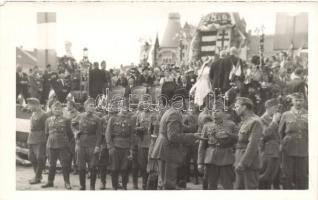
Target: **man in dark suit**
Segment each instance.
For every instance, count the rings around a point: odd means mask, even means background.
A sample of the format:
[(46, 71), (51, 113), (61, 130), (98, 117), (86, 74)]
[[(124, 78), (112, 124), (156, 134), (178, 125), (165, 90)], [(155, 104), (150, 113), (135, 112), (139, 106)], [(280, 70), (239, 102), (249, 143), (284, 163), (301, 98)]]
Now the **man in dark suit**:
[(225, 51), (221, 51), (220, 53), (220, 57), (218, 58), (216, 57), (215, 61), (211, 64), (209, 75), (212, 87), (212, 89), (217, 88), (222, 88), (221, 82), (222, 84), (223, 82), (223, 78), (224, 78), (221, 73), (222, 69), (222, 64), (224, 59), (226, 55), (226, 53)]
[(59, 74), (56, 80), (56, 74), (55, 74), (53, 75), (52, 76), (52, 87), (54, 90), (56, 94), (58, 100), (63, 103), (66, 102), (66, 97), (69, 92), (70, 92), (71, 86), (71, 82), (70, 77), (69, 75), (65, 76), (64, 74)]
[(220, 79), (220, 86), (223, 93), (230, 89), (230, 82), (239, 82), (244, 80), (243, 69), (243, 64), (242, 60), (238, 57), (238, 51), (235, 47), (231, 47), (230, 52), (230, 56), (227, 57), (223, 59), (221, 66)]
[(144, 86), (148, 87), (153, 85), (154, 79), (150, 74), (150, 71), (148, 67), (144, 67), (146, 68), (143, 68), (141, 77), (140, 78), (140, 85), (144, 85)]
[(16, 98), (18, 98), (18, 95), (22, 94), (24, 99), (27, 99), (29, 96), (28, 92), (29, 82), (28, 76), (27, 74), (22, 72), (22, 68), (20, 67), (17, 68), (16, 77)]
[(94, 62), (93, 67), (94, 67), (89, 73), (89, 96), (95, 99), (97, 96), (103, 93), (103, 90), (105, 82), (105, 73), (99, 69), (99, 64), (98, 62)]
[(43, 75), (43, 90), (41, 102), (44, 103), (47, 101), (48, 97), (51, 87), (51, 79), (52, 71), (51, 66), (50, 64), (46, 66), (46, 69)]
[(112, 77), (111, 79), (111, 74), (110, 72), (106, 70), (106, 61), (102, 61), (101, 64), (101, 71), (104, 73), (105, 77), (103, 89), (104, 91), (102, 92), (105, 92), (106, 87), (107, 88), (111, 88), (111, 81)]

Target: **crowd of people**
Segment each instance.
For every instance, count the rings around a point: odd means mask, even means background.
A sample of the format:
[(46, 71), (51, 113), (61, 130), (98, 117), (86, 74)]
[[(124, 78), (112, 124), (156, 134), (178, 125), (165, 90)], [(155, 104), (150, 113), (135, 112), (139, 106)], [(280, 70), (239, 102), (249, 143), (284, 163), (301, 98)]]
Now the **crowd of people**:
[[(43, 75), (38, 68), (34, 67), (28, 76), (19, 66), (17, 70), (17, 99), (26, 97), (29, 108), (32, 112), (31, 123), (31, 131), (28, 138), (29, 150), (29, 158), (33, 165), (35, 176), (29, 184), (37, 184), (41, 182), (45, 161), (50, 160), (48, 182), (41, 187), (53, 187), (57, 159), (60, 160), (66, 189), (71, 189), (69, 176), (72, 170), (79, 175), (80, 189), (86, 190), (86, 174), (90, 176), (90, 189), (94, 190), (97, 177), (100, 173), (101, 189), (106, 189), (106, 177), (110, 168), (112, 189), (127, 189), (130, 173), (132, 177), (133, 189), (138, 189), (138, 177), (142, 179), (142, 189), (184, 189), (193, 176), (195, 184), (202, 183), (202, 189), (308, 189), (308, 125), (307, 102), (307, 64), (297, 56), (280, 51), (279, 55), (264, 59), (254, 55), (251, 60), (245, 61), (239, 58), (237, 49), (233, 47), (228, 52), (222, 51), (217, 55), (202, 61), (180, 66), (171, 65), (153, 66), (146, 64), (106, 70), (106, 62), (94, 62), (87, 70), (87, 95), (85, 99), (73, 98), (76, 91), (82, 90), (83, 70), (72, 58), (63, 58), (56, 72), (48, 65)], [(129, 106), (128, 96), (135, 86), (143, 86), (148, 90), (152, 87), (161, 87), (161, 98), (157, 98), (160, 111), (153, 109), (153, 102), (141, 98), (137, 107)], [(125, 88), (125, 94), (120, 101), (111, 101), (107, 110), (102, 111), (96, 110), (96, 98), (117, 86)], [(78, 108), (79, 101), (84, 110)], [(122, 178), (119, 183), (119, 173)]]

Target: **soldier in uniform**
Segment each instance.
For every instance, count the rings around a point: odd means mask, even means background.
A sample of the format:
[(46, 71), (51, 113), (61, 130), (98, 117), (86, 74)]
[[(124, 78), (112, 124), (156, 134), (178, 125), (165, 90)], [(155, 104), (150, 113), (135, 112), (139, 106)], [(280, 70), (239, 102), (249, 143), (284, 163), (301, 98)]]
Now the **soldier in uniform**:
[(31, 98), (27, 99), (28, 106), (32, 112), (32, 115), (30, 120), (31, 124), (31, 128), (29, 136), (27, 141), (29, 148), (29, 153), (28, 157), (32, 164), (35, 173), (35, 177), (31, 180), (28, 182), (31, 184), (36, 184), (41, 182), (42, 176), (42, 172), (45, 166), (46, 156), (46, 144), (47, 138), (45, 134), (45, 122), (48, 116), (41, 108), (40, 102), (38, 99), (34, 98)]
[(234, 146), (237, 141), (237, 133), (238, 129), (234, 122), (227, 119), (224, 112), (224, 105), (222, 100), (215, 102), (213, 110), (213, 121), (209, 122), (205, 124), (202, 130), (203, 137), (208, 139), (206, 140), (201, 140), (199, 145), (198, 154), (198, 167), (202, 172), (204, 164), (206, 168), (206, 174), (208, 182), (208, 189), (212, 190), (216, 190), (219, 180), (224, 189), (233, 189), (233, 184), (235, 177), (233, 165), (235, 160), (233, 150)]
[(147, 173), (148, 173), (147, 188), (149, 190), (156, 190), (158, 185), (158, 167), (157, 162), (156, 160), (151, 158), (151, 155), (157, 138), (159, 134), (159, 127), (161, 115), (160, 112), (153, 111), (151, 116), (150, 129), (150, 133), (149, 133), (151, 136), (148, 154)]
[(132, 133), (133, 137), (132, 142), (132, 158), (130, 168), (132, 174), (133, 188), (133, 189), (137, 190), (138, 188), (139, 167), (138, 164), (138, 145), (136, 131), (136, 125), (137, 117), (141, 114), (142, 110), (141, 102), (139, 102), (137, 109), (137, 111), (133, 113), (132, 112), (130, 116), (132, 128)]
[(173, 98), (183, 94), (178, 94), (177, 87), (174, 82), (165, 82), (162, 86), (162, 96), (165, 96), (165, 101), (164, 103), (168, 108), (163, 115), (160, 122), (159, 135), (154, 146), (153, 151), (151, 157), (158, 160), (158, 184), (161, 189), (177, 189), (177, 170), (185, 160), (185, 150), (184, 145), (194, 142), (194, 140), (202, 138), (194, 134), (184, 134), (182, 129), (183, 127), (182, 120), (182, 116), (179, 109), (182, 109), (182, 98)]
[(251, 100), (247, 98), (243, 97), (237, 97), (235, 104), (235, 111), (241, 119), (240, 129), (238, 135), (238, 141), (235, 153), (235, 168), (236, 178), (234, 186), (235, 189), (258, 189), (258, 180), (260, 165), (260, 161), (259, 146), (263, 131), (262, 123), (259, 117), (253, 113), (253, 104)]
[[(76, 109), (76, 105), (72, 98), (71, 92), (66, 98), (67, 102), (67, 104), (65, 108), (63, 110), (63, 116), (69, 120), (71, 121), (73, 119), (79, 115), (79, 111)], [(75, 138), (73, 133), (72, 131), (73, 136), (71, 142), (70, 140), (71, 155), (70, 166), (72, 169), (72, 161), (73, 163), (73, 173), (77, 175), (78, 171), (76, 155), (75, 148), (76, 150)]]
[(112, 107), (111, 106), (107, 113), (102, 119), (102, 135), (101, 150), (99, 158), (99, 169), (100, 173), (101, 185), (100, 189), (103, 190), (107, 189), (106, 188), (106, 183), (107, 167), (109, 159), (109, 154), (106, 143), (106, 138), (105, 140), (106, 135), (105, 135), (109, 119), (114, 116), (116, 115), (117, 111)]
[(48, 182), (41, 187), (44, 188), (53, 187), (53, 183), (56, 171), (56, 167), (57, 159), (59, 159), (62, 166), (63, 176), (66, 189), (71, 190), (69, 175), (70, 171), (69, 165), (70, 161), (70, 140), (72, 140), (73, 136), (70, 125), (70, 120), (63, 117), (62, 104), (58, 101), (53, 104), (52, 108), (53, 116), (47, 119), (45, 125), (45, 132), (48, 137), (47, 143), (47, 147), (49, 151), (49, 160), (50, 164), (48, 178)]
[(121, 108), (121, 110), (118, 115), (114, 116), (109, 119), (106, 131), (106, 142), (110, 157), (112, 166), (112, 185), (114, 190), (118, 190), (118, 178), (119, 172), (121, 172), (122, 180), (122, 185), (123, 189), (127, 190), (128, 176), (128, 165), (129, 159), (132, 155), (133, 138), (132, 131), (132, 127), (131, 120), (128, 114), (128, 106), (126, 105)]
[(280, 151), (279, 153), (280, 138), (278, 132), (278, 126), (280, 119), (281, 115), (278, 111), (279, 103), (277, 99), (270, 99), (265, 102), (266, 111), (261, 118), (262, 123), (264, 128), (261, 144), (261, 148), (262, 162), (260, 174), (259, 179), (259, 189), (271, 189), (271, 185), (272, 185), (279, 172), (280, 162)]
[(152, 113), (150, 111), (150, 105), (152, 105), (148, 102), (143, 102), (142, 105), (142, 109), (143, 109), (139, 115), (137, 115), (136, 124), (136, 136), (138, 149), (137, 153), (138, 161), (138, 166), (141, 174), (142, 180), (142, 187), (145, 191), (146, 188), (148, 175), (147, 172), (148, 155), (151, 137), (150, 134), (150, 126)]
[(282, 169), (283, 185), (284, 189), (308, 189), (308, 115), (307, 111), (303, 108), (304, 104), (304, 98), (303, 94), (297, 93), (292, 95), (292, 101), (293, 107), (282, 115), (279, 125), (279, 133), (282, 139), (282, 145), (281, 143), (282, 153)]
[(84, 105), (85, 109), (85, 112), (80, 114), (72, 120), (72, 129), (76, 139), (76, 144), (78, 148), (77, 151), (77, 155), (79, 171), (80, 190), (85, 190), (86, 188), (85, 180), (86, 172), (86, 163), (90, 171), (90, 189), (95, 191), (95, 186), (97, 171), (98, 157), (100, 152), (101, 136), (101, 128), (102, 130), (101, 119), (95, 114), (95, 103), (94, 99), (90, 98), (85, 101)]
[[(205, 100), (206, 104), (203, 111), (198, 115), (198, 128), (197, 133), (202, 133), (202, 131), (204, 124), (210, 121), (212, 121), (212, 115), (211, 110), (210, 101), (207, 97)], [(204, 167), (203, 172), (203, 181), (202, 188), (203, 190), (207, 190), (208, 188), (208, 181), (206, 175), (206, 170)]]
[[(191, 144), (188, 146), (187, 147), (187, 154), (185, 164), (185, 171), (186, 181), (189, 182), (190, 178), (190, 171), (191, 159), (195, 160), (194, 161), (193, 166), (194, 164), (194, 172), (196, 185), (198, 182), (198, 171), (196, 162), (197, 154), (197, 147), (198, 149), (197, 141), (194, 142), (196, 143)], [(196, 132), (198, 128), (198, 115), (196, 115), (194, 107), (190, 109), (188, 109), (184, 115), (183, 113), (183, 129), (186, 134), (189, 133), (196, 133)]]

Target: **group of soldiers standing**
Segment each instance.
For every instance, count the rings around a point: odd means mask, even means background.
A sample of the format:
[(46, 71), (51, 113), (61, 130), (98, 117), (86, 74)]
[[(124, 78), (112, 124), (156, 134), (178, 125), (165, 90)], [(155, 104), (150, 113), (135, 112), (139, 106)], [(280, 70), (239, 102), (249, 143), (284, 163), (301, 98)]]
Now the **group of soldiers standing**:
[[(130, 110), (127, 101), (113, 102), (106, 113), (96, 112), (95, 99), (89, 98), (84, 104), (85, 112), (79, 113), (76, 109), (73, 102), (69, 100), (64, 108), (59, 101), (54, 102), (49, 112), (45, 113), (41, 107), (40, 101), (35, 98), (28, 99), (28, 104), (32, 112), (31, 123), (31, 131), (28, 138), (29, 150), (29, 157), (34, 169), (35, 175), (29, 184), (37, 184), (41, 182), (45, 161), (49, 160), (48, 182), (41, 187), (53, 187), (57, 160), (60, 160), (66, 189), (71, 189), (70, 176), (72, 164), (77, 168), (79, 176), (80, 190), (86, 190), (86, 174), (90, 175), (90, 189), (95, 190), (96, 179), (100, 173), (101, 185), (100, 189), (105, 189), (107, 172), (110, 166), (112, 186), (114, 190), (127, 188), (130, 172), (132, 175), (133, 189), (138, 189), (138, 176), (142, 177), (142, 189), (185, 189), (190, 175), (190, 164), (194, 164), (194, 175), (198, 183), (198, 175), (202, 174), (202, 189), (281, 189), (308, 189), (308, 115), (304, 107), (304, 95), (297, 93), (291, 95), (292, 103), (290, 110), (283, 113), (279, 112), (280, 102), (275, 98), (267, 100), (265, 104), (266, 112), (260, 117), (253, 112), (254, 103), (247, 97), (237, 97), (234, 104), (234, 115), (240, 119), (238, 123), (234, 118), (233, 114), (225, 110), (223, 99), (206, 100), (204, 109), (200, 114), (191, 103), (183, 98), (174, 98), (183, 94), (181, 89), (173, 82), (165, 82), (161, 89), (161, 96), (166, 97), (160, 102), (163, 107), (160, 111), (153, 110), (151, 102), (142, 100), (137, 109)], [(119, 180), (121, 174), (121, 185)]]
[[(199, 176), (202, 176), (202, 189), (308, 189), (308, 123), (306, 82), (303, 78), (305, 70), (299, 66), (287, 65), (286, 55), (282, 53), (281, 64), (277, 61), (266, 67), (260, 67), (260, 62), (255, 56), (249, 67), (238, 57), (236, 48), (231, 48), (230, 55), (221, 54), (219, 58), (207, 64), (209, 68), (209, 83), (214, 91), (212, 100), (208, 94), (199, 108), (189, 98), (189, 91), (197, 78), (191, 70), (183, 76), (168, 77), (172, 69), (166, 69), (164, 76), (156, 81), (147, 67), (143, 69), (139, 79), (132, 77), (127, 79), (124, 74), (117, 80), (115, 85), (110, 73), (105, 73), (106, 63), (102, 63), (103, 74), (96, 62), (90, 74), (90, 97), (84, 103), (84, 112), (79, 112), (73, 98), (67, 98), (68, 88), (62, 98), (57, 98), (49, 106), (48, 112), (42, 111), (43, 100), (41, 96), (31, 95), (27, 102), (32, 113), (31, 120), (31, 131), (28, 138), (29, 150), (29, 158), (36, 174), (29, 184), (41, 183), (43, 170), (47, 158), (49, 162), (48, 182), (41, 187), (53, 187), (57, 160), (60, 160), (66, 189), (71, 189), (70, 174), (72, 170), (79, 176), (80, 190), (86, 190), (86, 175), (90, 177), (90, 189), (94, 191), (97, 177), (101, 180), (100, 189), (106, 189), (106, 177), (110, 168), (112, 189), (127, 189), (130, 173), (132, 177), (133, 189), (138, 189), (138, 177), (142, 179), (142, 189), (185, 189), (191, 174), (195, 179), (195, 184), (199, 184)], [(104, 92), (105, 87), (120, 85), (128, 91), (137, 85), (151, 86), (155, 83), (161, 87), (161, 95), (158, 101), (159, 109), (154, 109), (151, 101), (141, 98), (136, 109), (128, 105), (127, 94), (119, 101), (110, 101), (106, 112), (100, 112), (96, 107), (95, 97)], [(292, 99), (290, 107), (281, 100), (281, 96)], [(51, 83), (64, 83), (61, 77)], [(217, 89), (225, 95), (218, 96)], [(66, 100), (66, 107), (60, 102)], [(190, 170), (192, 164), (194, 170)], [(261, 99), (258, 95), (263, 95)]]

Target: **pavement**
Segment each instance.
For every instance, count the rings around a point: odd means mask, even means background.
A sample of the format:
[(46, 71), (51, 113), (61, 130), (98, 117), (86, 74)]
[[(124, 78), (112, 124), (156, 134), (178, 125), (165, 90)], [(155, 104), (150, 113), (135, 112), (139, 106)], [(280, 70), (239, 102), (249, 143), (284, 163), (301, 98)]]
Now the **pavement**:
[[(44, 172), (42, 181), (40, 184), (32, 185), (29, 184), (29, 180), (33, 178), (34, 174), (33, 170), (31, 166), (26, 167), (24, 166), (17, 165), (16, 168), (16, 190), (21, 190), (19, 191), (28, 190), (40, 190), (44, 191), (61, 190), (65, 190), (63, 177), (60, 171), (57, 171), (57, 173), (55, 177), (54, 186), (53, 188), (47, 188), (45, 189), (41, 188), (41, 184), (42, 186), (47, 180), (47, 175), (48, 169)], [(71, 174), (70, 176), (70, 180), (72, 188), (72, 190), (79, 190), (79, 179), (78, 175)], [(191, 182), (187, 184), (187, 186), (186, 190), (200, 190), (202, 187), (202, 182), (200, 179), (200, 184), (196, 185)], [(111, 183), (111, 177), (108, 173), (106, 180), (107, 184), (106, 185), (106, 190), (112, 190)], [(130, 175), (128, 184), (127, 188), (128, 190), (132, 190), (133, 188), (131, 175)], [(99, 190), (100, 185), (100, 181), (99, 177), (96, 181), (96, 190)], [(87, 179), (86, 182), (86, 187), (89, 188), (89, 179)], [(141, 178), (139, 178), (139, 188), (141, 188)]]

